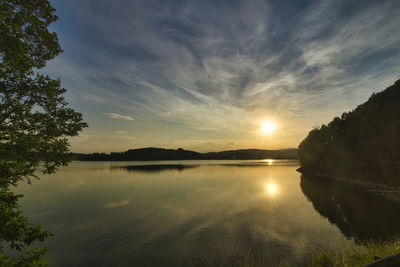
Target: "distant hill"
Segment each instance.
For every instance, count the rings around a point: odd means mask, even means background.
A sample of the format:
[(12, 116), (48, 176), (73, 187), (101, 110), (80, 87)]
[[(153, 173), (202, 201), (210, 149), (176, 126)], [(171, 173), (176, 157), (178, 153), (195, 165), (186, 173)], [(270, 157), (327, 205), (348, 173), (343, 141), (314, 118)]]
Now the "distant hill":
[(268, 159), (266, 158), (275, 159), (293, 159), (297, 158), (297, 149), (291, 148), (292, 149), (270, 150), (253, 149), (231, 150), (227, 151), (215, 152), (204, 153), (203, 156), (207, 159), (243, 159), (241, 160), (250, 159)]
[(302, 167), (300, 171), (307, 172), (317, 172), (344, 176), (360, 180), (373, 180), (391, 184), (400, 182), (400, 79), (391, 86), (379, 93), (375, 93), (365, 102), (352, 111), (335, 118), (329, 124), (311, 130), (308, 135), (300, 144), (298, 150), (299, 157)]
[(133, 149), (123, 152), (113, 152), (109, 154), (105, 153), (81, 154), (75, 154), (75, 159), (83, 161), (148, 161), (171, 160), (208, 160), (239, 159), (243, 160), (248, 159), (265, 159), (269, 158), (274, 159), (297, 159), (297, 149), (267, 150), (256, 149), (234, 150), (218, 152), (202, 153), (181, 149), (183, 148), (175, 149), (154, 148), (150, 147), (149, 148)]

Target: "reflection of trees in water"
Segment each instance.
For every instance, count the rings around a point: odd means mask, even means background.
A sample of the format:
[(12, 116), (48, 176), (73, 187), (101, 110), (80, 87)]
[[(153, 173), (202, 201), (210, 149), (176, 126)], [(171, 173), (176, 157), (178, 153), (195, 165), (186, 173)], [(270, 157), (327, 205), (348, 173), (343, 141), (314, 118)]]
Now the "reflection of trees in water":
[(269, 164), (265, 162), (255, 162), (237, 163), (205, 164), (155, 164), (137, 165), (115, 166), (110, 167), (111, 170), (124, 170), (130, 172), (155, 173), (173, 170), (181, 171), (207, 165), (213, 166), (234, 167), (265, 167), (269, 165), (283, 165), (287, 166), (296, 165), (299, 163), (296, 161), (283, 161), (283, 163), (280, 162)]
[(110, 168), (113, 170), (125, 170), (129, 172), (133, 172), (152, 173), (156, 173), (171, 170), (175, 170), (182, 171), (186, 169), (195, 168), (193, 167), (198, 167), (197, 165), (193, 165), (175, 164), (159, 164), (157, 165), (139, 165), (119, 166), (114, 166)]
[(400, 205), (389, 201), (368, 191), (361, 187), (342, 182), (335, 181), (324, 178), (307, 175), (302, 175), (300, 185), (305, 196), (312, 202), (314, 207), (322, 216), (327, 217), (330, 222), (338, 226), (342, 233), (347, 237), (353, 237), (359, 241), (371, 239), (385, 239), (391, 236), (400, 234)]

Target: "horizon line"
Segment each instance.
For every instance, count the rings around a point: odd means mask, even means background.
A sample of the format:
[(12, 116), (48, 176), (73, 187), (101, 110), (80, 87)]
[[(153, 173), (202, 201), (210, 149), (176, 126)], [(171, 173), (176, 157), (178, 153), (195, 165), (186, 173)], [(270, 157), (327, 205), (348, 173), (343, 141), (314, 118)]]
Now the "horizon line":
[(126, 152), (132, 150), (148, 149), (151, 148), (158, 149), (173, 150), (177, 150), (182, 149), (186, 151), (188, 151), (195, 152), (200, 154), (215, 153), (230, 151), (250, 150), (257, 150), (272, 151), (276, 151), (294, 149), (299, 149), (296, 147), (285, 148), (275, 149), (265, 149), (253, 148), (239, 149), (235, 149), (216, 151), (202, 152), (198, 152), (194, 150), (188, 150), (181, 147), (175, 148), (154, 147), (141, 147), (139, 148), (134, 148), (128, 149), (124, 151), (116, 152), (118, 151), (106, 152), (92, 152), (88, 153), (76, 152), (72, 152), (71, 150), (71, 153), (76, 154), (96, 154), (94, 153), (102, 154), (121, 153)]

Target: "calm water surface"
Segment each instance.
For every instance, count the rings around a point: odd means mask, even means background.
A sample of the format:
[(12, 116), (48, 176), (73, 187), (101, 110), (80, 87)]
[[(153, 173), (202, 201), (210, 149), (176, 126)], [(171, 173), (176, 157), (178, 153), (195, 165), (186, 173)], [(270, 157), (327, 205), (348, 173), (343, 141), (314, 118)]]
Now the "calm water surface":
[[(295, 161), (283, 160), (265, 160), (260, 161), (184, 161), (162, 162), (75, 162), (50, 176), (45, 176), (31, 186), (21, 184), (17, 190), (25, 195), (22, 205), (26, 215), (34, 222), (39, 222), (51, 229), (55, 236), (45, 243), (51, 249), (47, 257), (51, 266), (233, 266), (250, 257), (258, 257), (272, 267), (281, 263), (301, 266), (309, 253), (319, 248), (329, 248), (358, 239), (381, 236), (385, 234), (377, 228), (376, 212), (380, 212), (379, 216), (387, 216), (388, 220), (379, 219), (379, 227), (395, 231), (400, 220), (389, 215), (400, 210), (396, 205), (389, 206), (383, 199), (374, 199), (372, 208), (364, 201), (372, 200), (366, 192), (355, 193), (351, 189), (314, 182), (312, 177), (302, 177), (296, 170), (299, 164)], [(354, 215), (353, 205), (362, 211)], [(347, 199), (347, 195), (353, 195), (352, 199)]]

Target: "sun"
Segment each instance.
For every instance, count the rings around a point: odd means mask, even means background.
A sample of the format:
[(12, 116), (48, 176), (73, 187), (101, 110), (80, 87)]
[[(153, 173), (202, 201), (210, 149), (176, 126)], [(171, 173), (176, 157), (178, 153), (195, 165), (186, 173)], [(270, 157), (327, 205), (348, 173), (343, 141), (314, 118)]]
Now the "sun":
[(261, 131), (266, 134), (270, 134), (275, 131), (276, 127), (276, 126), (273, 122), (269, 121), (264, 121), (266, 122), (263, 122), (261, 127)]

